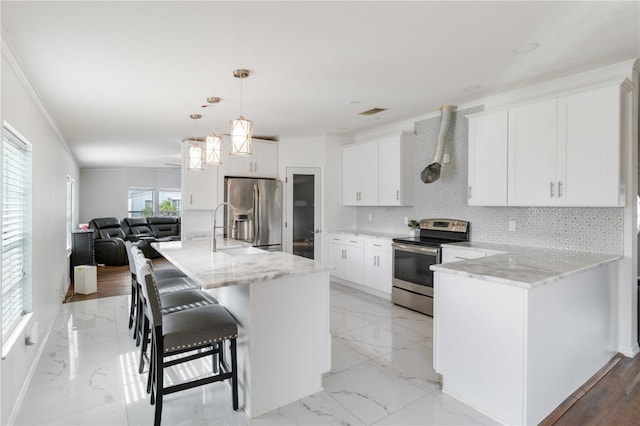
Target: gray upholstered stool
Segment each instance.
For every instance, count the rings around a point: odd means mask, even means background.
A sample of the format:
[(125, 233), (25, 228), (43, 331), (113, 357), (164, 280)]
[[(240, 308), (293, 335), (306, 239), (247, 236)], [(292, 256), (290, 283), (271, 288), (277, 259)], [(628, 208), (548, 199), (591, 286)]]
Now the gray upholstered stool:
[[(147, 265), (142, 286), (143, 297), (148, 306), (151, 329), (151, 359), (149, 387), (151, 394), (151, 403), (155, 405), (154, 425), (159, 426), (161, 421), (163, 401), (164, 395), (206, 384), (231, 379), (233, 409), (238, 410), (237, 358), (236, 351), (237, 325), (234, 319), (225, 308), (217, 304), (193, 308), (163, 315), (162, 311), (161, 298), (150, 270)], [(214, 364), (212, 374), (198, 379), (164, 387), (164, 368), (210, 355), (213, 357)], [(231, 367), (224, 360), (224, 344), (228, 340), (231, 358)], [(168, 356), (172, 359), (165, 360)]]

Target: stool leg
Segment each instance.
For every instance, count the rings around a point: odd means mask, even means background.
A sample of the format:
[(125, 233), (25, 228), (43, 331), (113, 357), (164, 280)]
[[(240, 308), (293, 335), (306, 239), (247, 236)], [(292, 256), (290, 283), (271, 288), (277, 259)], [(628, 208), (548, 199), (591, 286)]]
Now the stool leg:
[(154, 388), (156, 397), (155, 398), (155, 405), (154, 426), (160, 426), (162, 413), (163, 393), (164, 389), (163, 388), (163, 345), (162, 336), (154, 336), (152, 343), (154, 347), (154, 351), (155, 355), (153, 361), (154, 369)]
[(231, 339), (230, 342), (231, 359), (232, 379), (231, 377), (232, 383), (232, 395), (233, 409), (238, 411), (238, 393), (237, 370), (237, 362), (236, 343), (236, 339)]
[[(135, 283), (132, 283), (131, 292), (130, 304), (129, 323), (128, 325), (129, 329), (132, 329), (134, 322), (135, 315), (137, 303), (136, 287)], [(135, 328), (134, 330), (134, 339), (135, 337)]]
[(140, 356), (139, 373), (142, 374), (144, 370), (144, 359), (146, 352), (148, 344), (149, 338), (149, 320), (146, 315), (144, 315), (143, 324), (143, 329), (141, 333), (141, 349)]

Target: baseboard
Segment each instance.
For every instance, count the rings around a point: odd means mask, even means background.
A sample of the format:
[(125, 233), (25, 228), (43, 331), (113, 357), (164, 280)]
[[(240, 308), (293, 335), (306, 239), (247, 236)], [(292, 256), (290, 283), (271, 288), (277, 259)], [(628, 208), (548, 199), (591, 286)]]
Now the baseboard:
[(633, 358), (640, 353), (640, 345), (636, 342), (633, 346), (629, 347), (620, 345), (618, 348), (618, 352), (625, 356), (629, 358)]
[[(34, 360), (29, 369), (27, 376), (24, 381), (14, 405), (9, 416), (8, 416), (6, 425), (10, 426), (14, 425), (18, 414), (26, 396), (27, 391), (29, 387), (39, 361), (41, 357), (50, 334), (55, 324), (55, 321), (51, 321), (40, 341), (41, 342), (37, 350)], [(63, 298), (58, 301), (58, 310), (54, 316), (55, 319), (63, 305), (64, 295)]]

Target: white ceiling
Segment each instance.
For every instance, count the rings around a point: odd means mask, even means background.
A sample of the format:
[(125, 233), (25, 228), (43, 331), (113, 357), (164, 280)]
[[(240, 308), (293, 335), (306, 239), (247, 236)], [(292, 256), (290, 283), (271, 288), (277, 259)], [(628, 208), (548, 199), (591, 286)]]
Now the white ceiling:
[[(253, 74), (244, 81), (243, 115), (254, 121), (254, 134), (281, 137), (347, 132), (352, 133), (436, 111), (442, 103), (461, 104), (490, 95), (618, 62), (640, 57), (640, 2), (504, 2), (402, 2), (396, 1), (364, 2), (211, 2), (166, 1), (118, 2), (1, 1), (2, 35), (43, 101), (81, 167), (153, 167), (178, 162), (180, 139), (213, 131), (227, 134), (229, 120), (240, 114), (240, 82), (231, 75), (235, 68), (248, 68)], [(390, 108), (372, 120), (356, 114), (373, 107)], [(536, 42), (541, 46), (528, 54), (513, 54), (514, 48)], [(214, 108), (201, 109), (209, 95), (223, 98)], [(204, 114), (197, 124), (188, 118), (191, 113)], [(483, 86), (479, 91), (465, 92), (469, 86)]]

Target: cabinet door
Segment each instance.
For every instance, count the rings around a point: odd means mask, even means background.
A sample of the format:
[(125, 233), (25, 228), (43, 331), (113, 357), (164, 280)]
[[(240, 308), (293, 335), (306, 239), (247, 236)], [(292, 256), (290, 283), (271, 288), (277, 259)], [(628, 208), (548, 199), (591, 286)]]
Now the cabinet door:
[(186, 195), (183, 199), (182, 203), (183, 209), (192, 210), (211, 210), (215, 208), (217, 197), (217, 166), (205, 165), (203, 169), (199, 171), (193, 170), (186, 170), (185, 176), (186, 180), (185, 185), (186, 191)]
[(359, 144), (359, 159), (354, 172), (359, 175), (359, 185), (360, 199), (358, 205), (362, 205), (373, 206), (378, 205), (378, 166), (378, 141)]
[(331, 275), (341, 279), (345, 279), (345, 261), (344, 257), (345, 253), (345, 246), (338, 244), (334, 244), (330, 243), (328, 251), (329, 257), (329, 264), (335, 268), (331, 271)]
[(343, 205), (357, 205), (358, 203), (359, 196), (358, 196), (360, 176), (359, 163), (359, 150), (357, 145), (348, 145), (343, 148)]
[(252, 174), (259, 177), (268, 177), (273, 178), (277, 177), (278, 173), (277, 165), (278, 149), (277, 143), (257, 141), (253, 141), (253, 163), (251, 166)]
[(555, 99), (510, 109), (508, 113), (509, 117), (508, 138), (508, 205), (525, 206), (547, 206), (556, 204), (557, 186), (556, 182), (557, 118), (557, 102)]
[(228, 144), (226, 144), (223, 154), (223, 162), (222, 166), (224, 171), (224, 175), (231, 176), (251, 176), (251, 172), (253, 167), (253, 156), (251, 155), (243, 156), (231, 155), (228, 148)]
[(361, 285), (363, 281), (363, 249), (359, 247), (344, 246), (345, 252), (344, 269), (344, 279)]
[(378, 204), (382, 206), (395, 206), (402, 205), (402, 176), (403, 172), (402, 167), (402, 143), (400, 135), (380, 139), (378, 145), (379, 197)]
[(468, 205), (475, 206), (507, 206), (507, 136), (508, 114), (506, 110), (481, 115), (469, 118), (468, 200)]
[(620, 200), (620, 120), (620, 87), (616, 85), (597, 89), (558, 99), (558, 204), (570, 206), (620, 206)]

